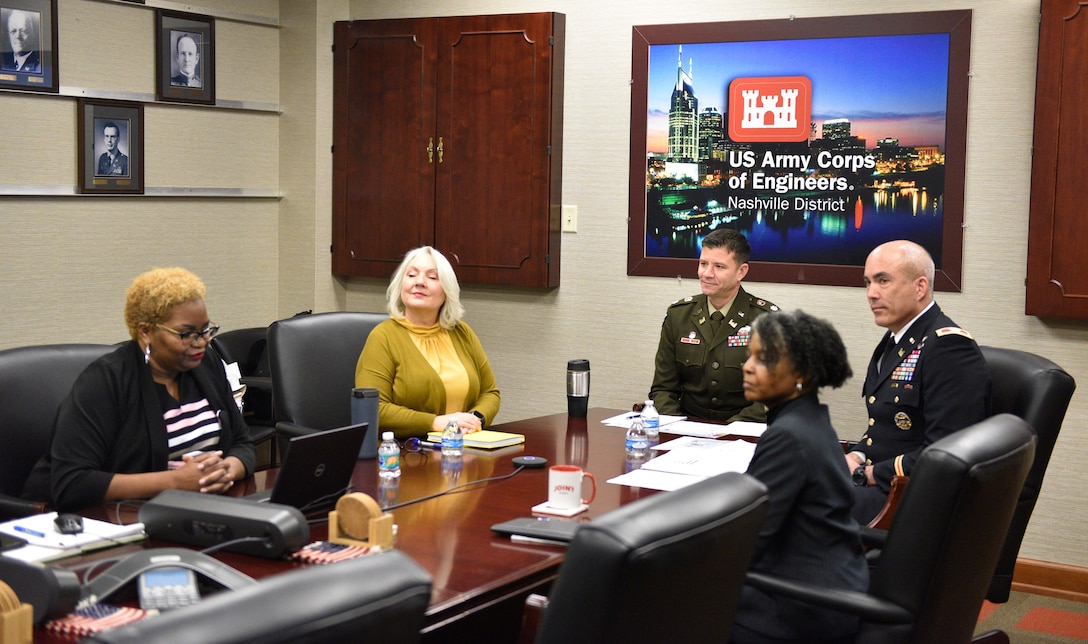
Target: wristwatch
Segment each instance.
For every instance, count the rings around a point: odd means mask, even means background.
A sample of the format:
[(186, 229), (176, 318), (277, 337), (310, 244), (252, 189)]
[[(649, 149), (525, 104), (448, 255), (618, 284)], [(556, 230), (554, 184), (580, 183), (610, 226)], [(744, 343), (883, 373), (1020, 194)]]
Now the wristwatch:
[(852, 481), (855, 486), (863, 487), (868, 485), (868, 479), (866, 473), (866, 465), (860, 465), (852, 472)]
[(482, 425), (484, 424), (486, 420), (483, 414), (477, 410), (473, 410), (471, 413), (475, 416), (480, 419)]

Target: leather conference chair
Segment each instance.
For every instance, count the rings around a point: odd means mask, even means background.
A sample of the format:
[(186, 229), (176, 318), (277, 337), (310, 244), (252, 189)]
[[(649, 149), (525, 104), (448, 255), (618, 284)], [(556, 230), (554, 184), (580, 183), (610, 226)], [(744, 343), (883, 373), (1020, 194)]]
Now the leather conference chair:
[[(1026, 421), (1036, 433), (1038, 442), (1032, 467), (1025, 482), (986, 598), (995, 604), (1008, 601), (1016, 561), (1023, 538), (1043, 483), (1043, 479), (1075, 387), (1075, 380), (1058, 365), (1043, 357), (1023, 351), (986, 346), (980, 346), (990, 374), (992, 386), (991, 415), (1010, 413)], [(908, 482), (906, 477), (896, 477), (888, 503), (868, 527), (887, 529)]]
[(226, 363), (237, 363), (241, 375), (240, 384), (247, 386), (243, 398), (243, 414), (255, 444), (260, 445), (267, 441), (269, 453), (266, 462), (259, 462), (258, 470), (278, 465), (272, 383), (267, 346), (267, 327), (254, 327), (225, 331), (214, 337), (211, 342), (215, 350)]
[(1075, 380), (1058, 365), (1043, 357), (1023, 351), (985, 346), (981, 350), (989, 368), (992, 384), (992, 397), (991, 410), (993, 414), (1010, 413), (1022, 418), (1034, 429), (1038, 441), (1033, 462), (1018, 501), (987, 597), (990, 602), (999, 603), (1008, 601), (1016, 561), (1025, 532), (1042, 487), (1043, 479), (1075, 387)]
[(966, 642), (970, 641), (1022, 489), (1035, 455), (1036, 437), (1029, 424), (1012, 414), (999, 414), (937, 441), (924, 450), (913, 468), (912, 476), (871, 573), (868, 593), (829, 589), (749, 571), (748, 583), (767, 592), (861, 616), (856, 642), (890, 644), (913, 642)]
[(354, 386), (355, 367), (370, 330), (389, 317), (383, 313), (353, 312), (328, 312), (295, 317), (274, 322), (268, 329), (268, 346), (273, 385), (273, 396), (277, 430), (282, 440), (307, 433), (349, 425), (351, 421), (351, 391)]
[[(722, 642), (730, 631), (742, 584), (765, 516), (768, 493), (766, 486), (747, 474), (726, 473), (669, 493), (659, 493), (624, 506), (580, 526), (570, 544), (548, 598), (529, 596), (521, 639), (540, 643), (679, 642)], [(533, 608), (547, 603), (542, 615), (535, 614)]]
[(376, 641), (387, 643), (419, 642), (423, 617), (430, 600), (431, 578), (423, 569), (404, 553), (394, 550), (374, 555), (322, 566), (310, 566), (270, 577), (240, 589), (220, 592), (190, 606), (162, 613), (125, 626), (103, 632), (83, 641), (101, 644), (154, 644), (172, 642), (198, 642), (202, 644), (227, 644), (330, 643)]
[(50, 448), (53, 432), (53, 424), (59, 405), (69, 393), (76, 378), (93, 360), (117, 348), (111, 345), (89, 344), (57, 344), (20, 347), (0, 351), (0, 443), (3, 447), (0, 451), (0, 520), (40, 513), (46, 510), (46, 502), (28, 501), (19, 498), (27, 478), (36, 463)]

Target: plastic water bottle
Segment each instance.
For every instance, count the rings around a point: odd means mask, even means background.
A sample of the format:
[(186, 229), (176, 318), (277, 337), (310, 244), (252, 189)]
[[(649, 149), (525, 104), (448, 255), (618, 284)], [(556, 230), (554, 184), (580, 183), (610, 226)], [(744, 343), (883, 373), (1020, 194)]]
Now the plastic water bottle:
[(641, 416), (642, 424), (646, 434), (649, 445), (655, 445), (659, 440), (659, 430), (660, 416), (653, 403), (653, 401), (649, 399), (645, 401)]
[(632, 422), (629, 429), (626, 434), (625, 448), (627, 456), (632, 458), (639, 459), (645, 458), (647, 455), (649, 443), (640, 417), (635, 417)]
[(382, 434), (382, 442), (378, 449), (378, 458), (379, 476), (383, 479), (399, 478), (401, 474), (400, 459), (400, 449), (398, 443), (394, 440), (394, 436), (393, 432), (387, 431)]
[(463, 433), (459, 425), (456, 421), (451, 419), (447, 424), (442, 434), (441, 449), (443, 457), (458, 457), (462, 456), (464, 442)]

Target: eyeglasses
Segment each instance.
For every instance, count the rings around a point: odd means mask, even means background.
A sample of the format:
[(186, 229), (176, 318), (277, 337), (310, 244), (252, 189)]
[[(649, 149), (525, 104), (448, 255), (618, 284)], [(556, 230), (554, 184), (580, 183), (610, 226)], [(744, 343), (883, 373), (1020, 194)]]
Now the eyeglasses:
[(181, 332), (160, 324), (156, 324), (156, 326), (178, 337), (182, 342), (190, 345), (195, 344), (198, 338), (209, 340), (217, 334), (220, 329), (219, 326), (212, 324), (200, 331), (189, 331)]
[(428, 459), (428, 450), (424, 448), (424, 446), (419, 438), (415, 437), (410, 437), (403, 442), (402, 449), (404, 453), (404, 458), (407, 459), (409, 455), (417, 455), (419, 459), (416, 463), (422, 463)]

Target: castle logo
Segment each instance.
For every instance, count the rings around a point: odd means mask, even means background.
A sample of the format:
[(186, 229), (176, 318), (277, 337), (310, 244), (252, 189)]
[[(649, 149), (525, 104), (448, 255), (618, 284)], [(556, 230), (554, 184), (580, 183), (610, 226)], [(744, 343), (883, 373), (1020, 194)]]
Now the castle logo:
[(754, 77), (733, 79), (729, 88), (728, 126), (729, 138), (736, 142), (796, 142), (808, 140), (810, 128), (812, 87), (810, 79), (803, 76), (782, 77)]

